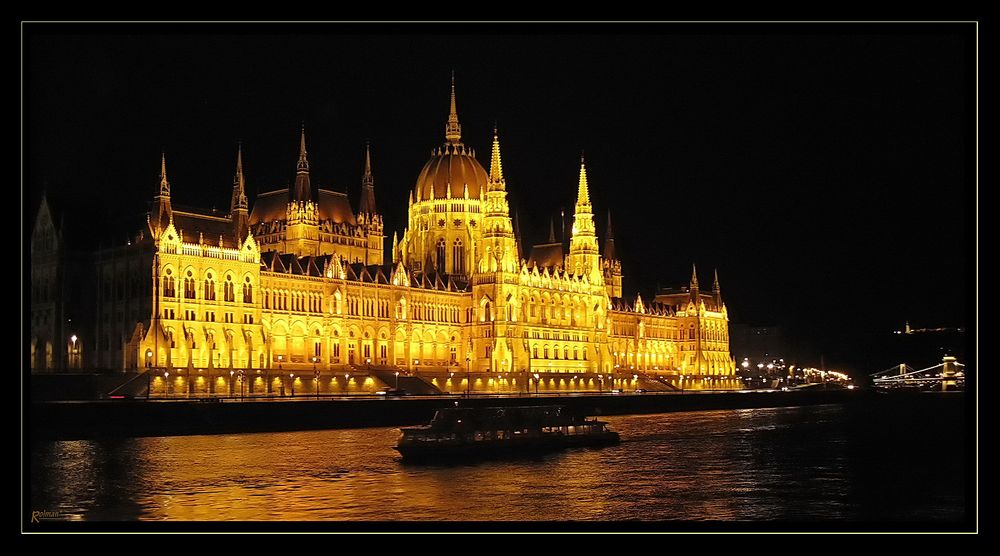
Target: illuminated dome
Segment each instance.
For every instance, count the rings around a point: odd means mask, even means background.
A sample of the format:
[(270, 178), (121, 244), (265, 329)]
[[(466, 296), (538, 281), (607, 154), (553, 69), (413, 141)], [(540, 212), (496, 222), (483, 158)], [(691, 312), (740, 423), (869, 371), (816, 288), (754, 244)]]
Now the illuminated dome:
[(451, 90), (450, 111), (445, 128), (445, 145), (433, 150), (431, 158), (424, 166), (416, 182), (414, 193), (414, 201), (446, 198), (450, 186), (450, 197), (461, 198), (465, 195), (465, 188), (468, 187), (468, 197), (478, 199), (487, 186), (488, 176), (484, 168), (474, 157), (474, 151), (465, 147), (461, 141), (461, 126), (458, 119), (456, 105), (454, 79), (453, 75)]
[(470, 198), (478, 199), (487, 186), (488, 176), (484, 168), (474, 157), (472, 151), (461, 145), (449, 144), (433, 151), (432, 156), (420, 173), (415, 186), (415, 202), (432, 198), (442, 199), (448, 196), (448, 187), (452, 198), (462, 198), (465, 194), (465, 188), (468, 187), (468, 194)]

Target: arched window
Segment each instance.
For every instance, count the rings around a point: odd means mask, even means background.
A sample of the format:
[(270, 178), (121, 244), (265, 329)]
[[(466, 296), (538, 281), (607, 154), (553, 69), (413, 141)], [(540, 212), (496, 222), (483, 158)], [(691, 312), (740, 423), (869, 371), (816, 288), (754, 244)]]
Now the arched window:
[(549, 348), (546, 344), (543, 349), (544, 357), (545, 359), (549, 359)]
[(204, 299), (208, 301), (214, 301), (216, 297), (215, 290), (214, 281), (212, 278), (212, 274), (208, 273), (205, 280), (204, 289)]
[(188, 271), (185, 280), (185, 298), (190, 299), (195, 299), (195, 281), (191, 271)]
[(253, 294), (252, 292), (253, 288), (249, 277), (246, 277), (245, 283), (243, 289), (243, 303), (253, 303)]
[(465, 274), (465, 264), (464, 249), (462, 240), (460, 238), (455, 240), (453, 248), (453, 272), (456, 274)]
[(442, 238), (437, 242), (436, 247), (436, 267), (438, 272), (441, 273), (445, 272), (446, 266), (446, 251), (445, 240)]
[(170, 269), (167, 269), (163, 284), (163, 295), (166, 297), (175, 297), (175, 280)]
[(235, 302), (235, 292), (234, 285), (232, 282), (232, 277), (227, 275), (226, 280), (224, 284), (224, 301), (229, 302)]
[(538, 358), (538, 348), (537, 344), (532, 346), (532, 357), (536, 359)]

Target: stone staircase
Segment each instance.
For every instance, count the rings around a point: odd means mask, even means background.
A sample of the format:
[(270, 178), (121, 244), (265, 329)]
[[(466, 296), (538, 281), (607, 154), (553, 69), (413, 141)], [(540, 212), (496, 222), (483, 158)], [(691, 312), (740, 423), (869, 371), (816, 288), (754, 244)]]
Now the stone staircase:
[(443, 393), (440, 390), (419, 376), (405, 374), (404, 372), (392, 367), (377, 367), (373, 366), (368, 370), (369, 374), (390, 388), (396, 387), (397, 381), (396, 372), (400, 373), (398, 377), (398, 388), (410, 395), (424, 396), (427, 395), (438, 395)]

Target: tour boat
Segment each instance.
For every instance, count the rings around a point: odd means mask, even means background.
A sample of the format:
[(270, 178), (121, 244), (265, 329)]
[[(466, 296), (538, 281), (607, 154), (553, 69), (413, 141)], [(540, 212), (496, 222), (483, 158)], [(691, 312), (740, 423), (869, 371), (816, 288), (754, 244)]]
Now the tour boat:
[(396, 447), (405, 460), (431, 459), (461, 457), (490, 457), (549, 451), (571, 447), (612, 445), (620, 442), (619, 434), (608, 429), (605, 421), (589, 420), (584, 416), (573, 413), (563, 406), (528, 406), (520, 407), (451, 408), (439, 409), (428, 425), (401, 428), (402, 434)]

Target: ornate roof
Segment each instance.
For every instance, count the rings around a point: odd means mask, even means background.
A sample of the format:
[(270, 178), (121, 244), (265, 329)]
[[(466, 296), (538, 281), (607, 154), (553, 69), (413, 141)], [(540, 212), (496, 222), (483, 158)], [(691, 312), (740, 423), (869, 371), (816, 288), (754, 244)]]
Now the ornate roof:
[(175, 208), (173, 212), (173, 224), (176, 230), (183, 235), (185, 242), (194, 243), (199, 240), (199, 233), (204, 243), (210, 245), (218, 245), (220, 236), (222, 240), (222, 246), (228, 248), (239, 248), (241, 244), (236, 241), (235, 230), (232, 220), (228, 217), (224, 217), (201, 214), (189, 211), (183, 211)]
[(463, 198), (467, 185), (469, 197), (478, 199), (487, 186), (488, 176), (482, 165), (475, 159), (471, 150), (459, 145), (446, 145), (433, 151), (430, 160), (426, 163), (418, 177), (415, 187), (415, 201), (427, 200), (431, 198), (442, 199), (446, 197), (450, 187), (450, 196), (454, 198)]
[[(288, 189), (282, 189), (259, 194), (254, 204), (250, 217), (250, 224), (255, 225), (261, 222), (269, 222), (286, 219), (286, 214), (289, 197)], [(347, 223), (353, 226), (357, 224), (355, 216), (346, 193), (321, 189), (319, 189), (319, 213), (321, 221), (331, 220), (335, 223)]]

